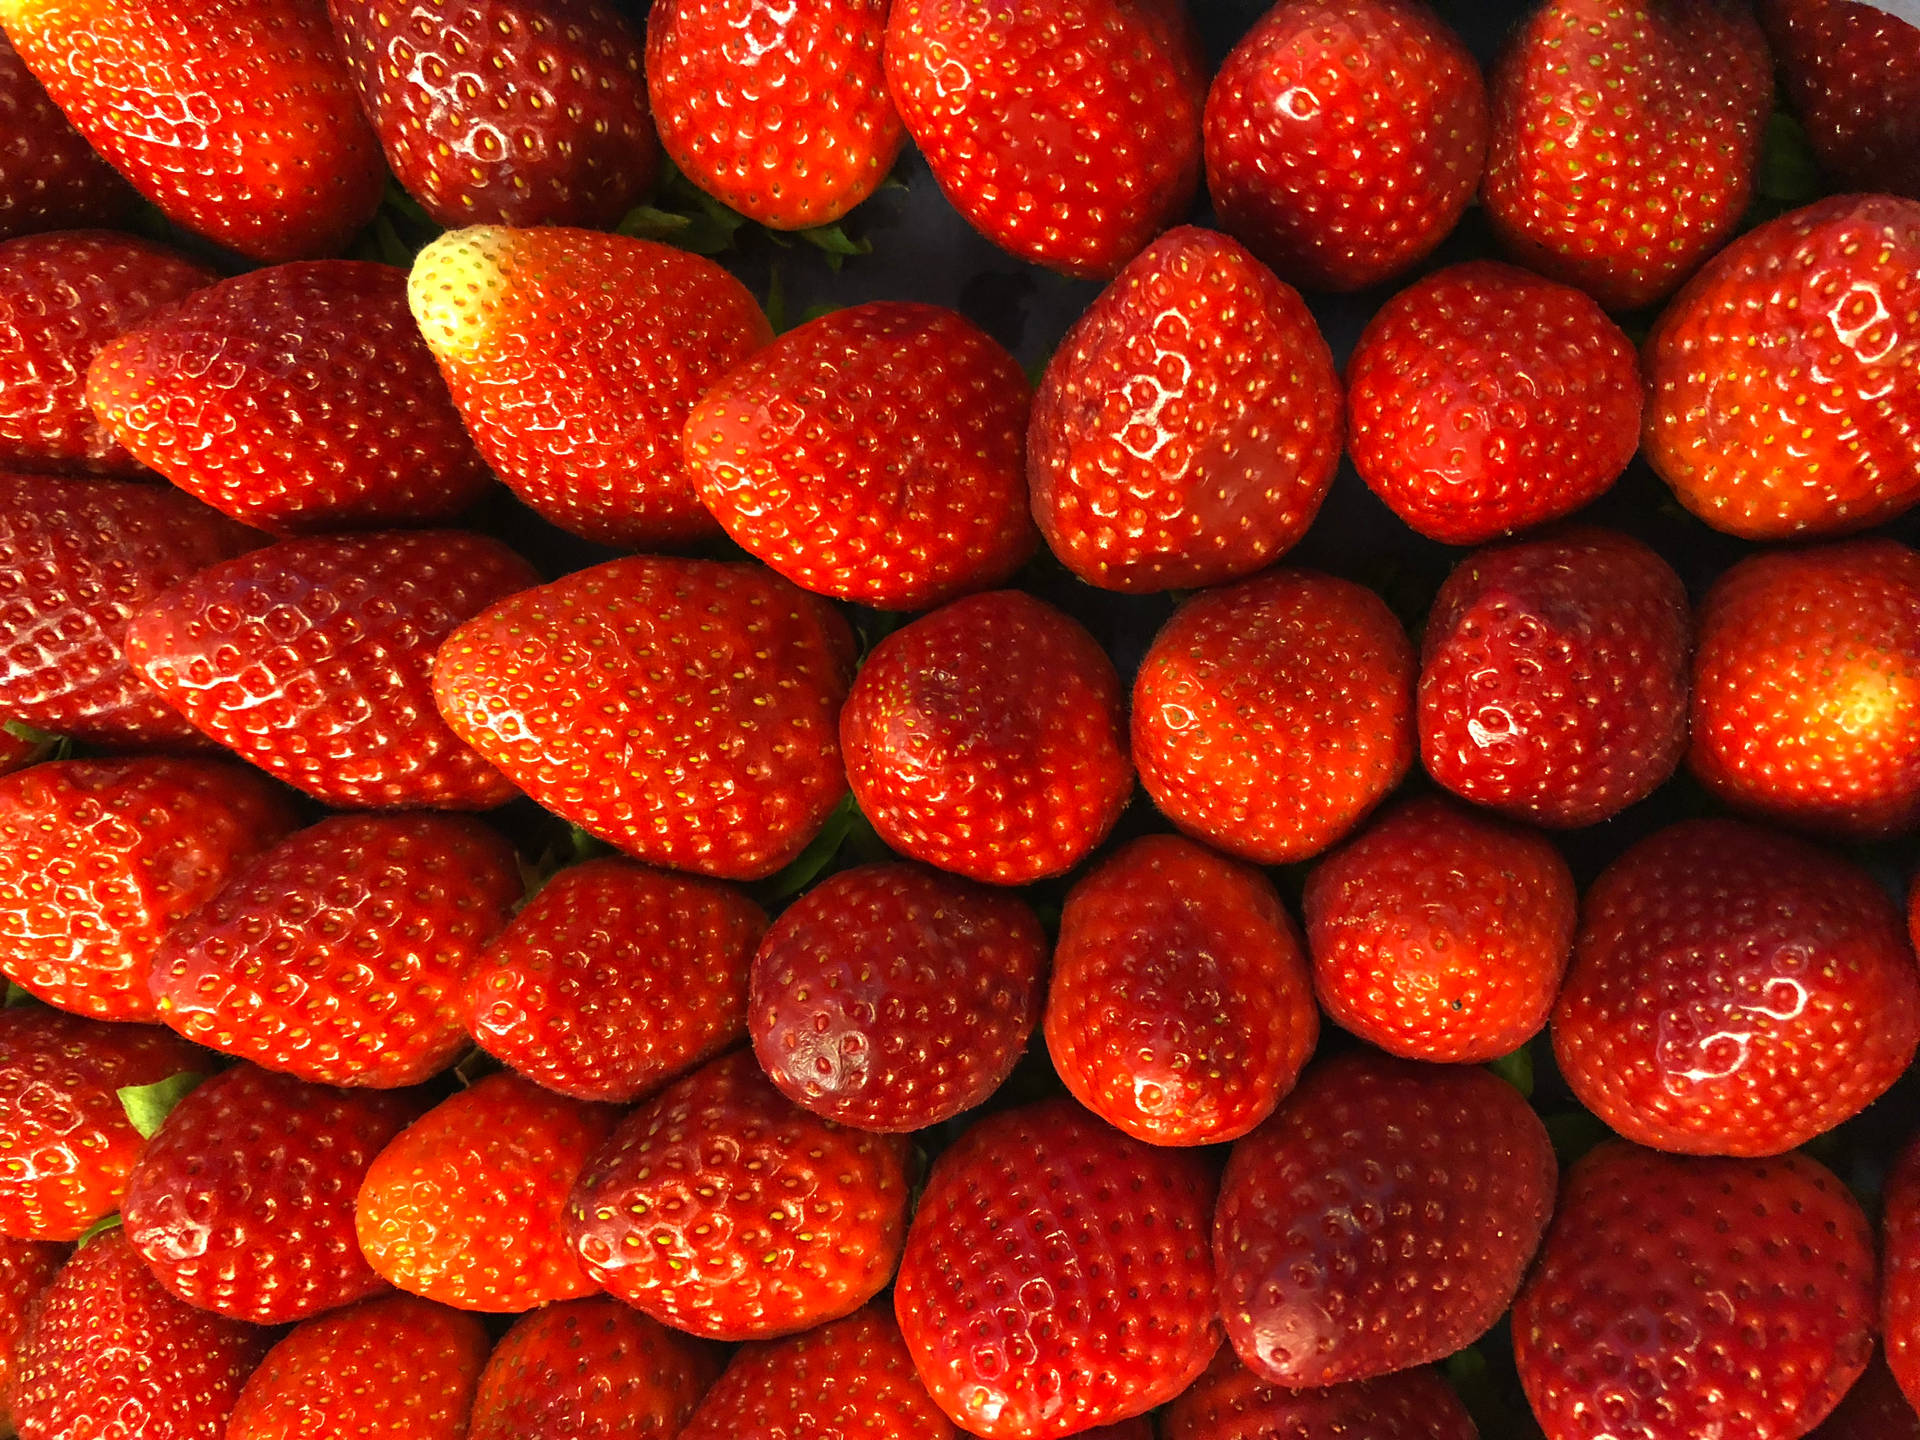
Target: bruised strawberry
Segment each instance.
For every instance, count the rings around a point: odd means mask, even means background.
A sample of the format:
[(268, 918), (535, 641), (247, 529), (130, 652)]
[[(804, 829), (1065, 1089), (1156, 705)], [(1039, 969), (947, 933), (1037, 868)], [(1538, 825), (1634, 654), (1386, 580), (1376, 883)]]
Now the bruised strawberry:
[(1263, 1380), (1242, 1365), (1230, 1350), (1224, 1350), (1206, 1374), (1161, 1413), (1161, 1440), (1386, 1440), (1479, 1440), (1478, 1432), (1455, 1391), (1431, 1367), (1419, 1367), (1369, 1380), (1306, 1390), (1290, 1390)]
[(69, 1255), (65, 1245), (0, 1236), (0, 1425), (9, 1426), (6, 1398), (31, 1310)]
[(1883, 1251), (1885, 1267), (1880, 1316), (1887, 1362), (1910, 1403), (1920, 1397), (1920, 1142), (1910, 1142), (1896, 1159), (1888, 1175), (1883, 1195)]
[(1861, 3), (1857, 0), (1761, 0), (1758, 8), (1795, 110), (1824, 169), (1845, 189), (1889, 191), (1920, 199), (1920, 24), (1888, 3)]
[(132, 219), (140, 199), (122, 177), (88, 143), (46, 93), (13, 46), (0, 35), (0, 238), (81, 227), (123, 225)]
[(1809, 1440), (1920, 1440), (1920, 1415), (1907, 1400), (1878, 1352), (1865, 1371), (1824, 1423), (1810, 1433)]

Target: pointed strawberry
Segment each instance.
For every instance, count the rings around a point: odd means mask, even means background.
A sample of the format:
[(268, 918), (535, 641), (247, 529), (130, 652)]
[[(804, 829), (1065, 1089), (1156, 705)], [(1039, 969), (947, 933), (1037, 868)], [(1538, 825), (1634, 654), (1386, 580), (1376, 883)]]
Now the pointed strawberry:
[(1455, 1391), (1431, 1367), (1417, 1367), (1375, 1379), (1306, 1390), (1290, 1390), (1262, 1379), (1243, 1366), (1230, 1350), (1224, 1350), (1206, 1374), (1162, 1412), (1161, 1440), (1358, 1440), (1481, 1440), (1478, 1431)]
[(59, 109), (10, 43), (0, 36), (0, 238), (92, 226), (118, 227), (132, 220), (140, 199), (122, 176), (99, 155)]
[(1841, 189), (1887, 191), (1920, 199), (1920, 13), (1901, 13), (1898, 5), (1847, 0), (1760, 0), (1758, 11), (1772, 45), (1786, 90), (1823, 168)]

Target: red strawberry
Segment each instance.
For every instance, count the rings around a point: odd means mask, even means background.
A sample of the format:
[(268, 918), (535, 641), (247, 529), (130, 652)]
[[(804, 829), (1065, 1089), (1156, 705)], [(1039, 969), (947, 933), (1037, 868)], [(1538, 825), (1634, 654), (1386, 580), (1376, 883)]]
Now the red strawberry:
[(641, 556), (609, 562), (509, 598), (458, 629), (441, 647), (433, 667), (436, 702), (454, 730), (539, 803), (634, 855), (655, 864), (731, 879), (764, 878), (797, 857), (846, 793), (835, 727), (855, 658), (852, 632), (834, 608), (756, 566)]
[(748, 1052), (736, 1051), (683, 1078), (627, 1118), (581, 1176), (570, 1202), (572, 1239), (590, 1275), (617, 1298), (678, 1329), (719, 1340), (764, 1339), (792, 1333), (852, 1313), (890, 1280), (906, 1228), (905, 1142), (841, 1127), (794, 1106), (771, 1087)]
[(794, 902), (775, 922), (753, 959), (748, 1014), (757, 1057), (772, 1082), (792, 1101), (840, 1123), (882, 1132), (926, 1129), (988, 1100), (1018, 1062), (1039, 1016), (1048, 939), (1031, 909), (1018, 897), (907, 864), (878, 864), (837, 872)]
[(959, 600), (887, 637), (867, 656), (840, 718), (840, 739), (854, 799), (881, 838), (903, 854), (974, 879), (999, 884), (1021, 884), (1066, 871), (1092, 851), (1113, 826), (1133, 792), (1133, 773), (1126, 751), (1121, 689), (1114, 667), (1095, 639), (1073, 619), (1023, 592), (1006, 590)]
[(1660, 301), (1733, 234), (1749, 201), (1772, 93), (1770, 56), (1745, 0), (1544, 0), (1508, 44), (1491, 77), (1492, 127), (1481, 199), (1497, 234), (1510, 253), (1530, 268), (1585, 290), (1610, 309), (1632, 309)]
[(11, 1428), (6, 1399), (17, 1359), (23, 1347), (25, 1329), (32, 1308), (69, 1255), (66, 1246), (46, 1242), (0, 1237), (0, 1428)]
[(1489, 132), (1486, 88), (1472, 53), (1423, 0), (1279, 0), (1227, 57), (1208, 94), (1205, 117), (1207, 183), (1223, 225), (1289, 280), (1314, 289), (1357, 290), (1382, 282), (1418, 263), (1452, 230), (1478, 188)]
[(1872, 1351), (1875, 1262), (1871, 1234), (1858, 1204), (1829, 1170), (1799, 1155), (1760, 1161), (1665, 1156), (1615, 1141), (1593, 1151), (1571, 1171), (1547, 1242), (1513, 1310), (1513, 1337), (1520, 1378), (1549, 1440), (1610, 1434), (1625, 1440), (1687, 1440), (1716, 1434), (1748, 1440), (1792, 1440), (1817, 1424), (1865, 1367)]
[(1810, 1440), (1920, 1440), (1920, 1415), (1906, 1399), (1878, 1351), (1863, 1374), (1824, 1423), (1810, 1433)]
[(1854, 0), (1760, 0), (1759, 10), (1793, 105), (1824, 168), (1846, 189), (1890, 191), (1920, 198), (1920, 23), (1890, 3), (1858, 3)]
[(1756, 540), (1825, 536), (1877, 525), (1920, 499), (1920, 202), (1876, 195), (1833, 197), (1760, 226), (1720, 252), (1663, 314), (1645, 346), (1644, 363), (1649, 393), (1643, 440), (1648, 459), (1684, 505), (1719, 530)]
[(390, 1088), (422, 1082), (449, 1064), (467, 1043), (460, 1019), (461, 990), (482, 949), (502, 928), (521, 887), (511, 846), (473, 818), (431, 814), (330, 817), (291, 836), (246, 864), (211, 900), (172, 929), (152, 960), (151, 990), (161, 1018), (180, 1033), (226, 1053), (320, 1084)]
[(0, 722), (0, 774), (11, 773), (43, 758), (50, 747), (49, 742), (30, 733), (23, 732), (19, 722)]
[(1310, 1390), (1288, 1390), (1263, 1380), (1240, 1364), (1231, 1351), (1223, 1351), (1206, 1375), (1162, 1412), (1161, 1440), (1364, 1440), (1480, 1440), (1474, 1424), (1454, 1390), (1430, 1367), (1418, 1367), (1370, 1380)]
[(1577, 891), (1566, 862), (1545, 838), (1440, 799), (1420, 798), (1399, 805), (1316, 866), (1307, 879), (1304, 905), (1316, 990), (1331, 1019), (1370, 1044), (1410, 1059), (1462, 1063), (1489, 1061), (1512, 1052), (1543, 1029), (1567, 966), (1576, 921)]
[(149, 602), (128, 626), (126, 656), (146, 681), (203, 733), (274, 776), (332, 806), (481, 809), (502, 803), (514, 794), (511, 784), (454, 735), (433, 705), (430, 670), (435, 649), (453, 630), (489, 605), (540, 580), (532, 567), (496, 540), (461, 532), (392, 532), (373, 535), (318, 537), (282, 543), (204, 570)]
[[(1896, 1159), (1888, 1175), (1883, 1196), (1883, 1248), (1885, 1268), (1880, 1317), (1885, 1340), (1887, 1363), (1909, 1401), (1920, 1405), (1920, 1140), (1909, 1143)], [(1916, 918), (1920, 920), (1920, 904), (1916, 905)]]
[(647, 105), (641, 39), (612, 5), (596, 0), (450, 0), (423, 7), (406, 0), (327, 0), (348, 68), (394, 174), (437, 222), (447, 227), (478, 223), (612, 227), (652, 188), (660, 155)]
[(525, 503), (556, 525), (601, 543), (628, 546), (679, 544), (711, 535), (718, 529), (696, 496), (682, 459), (682, 433), (693, 405), (722, 374), (773, 338), (766, 318), (743, 285), (711, 260), (645, 241), (558, 226), (527, 231), (477, 226), (445, 235), (420, 252), (409, 283), (412, 311), (468, 426), (491, 466)]
[(1305, 859), (1341, 839), (1404, 776), (1412, 760), (1413, 653), (1401, 625), (1377, 595), (1354, 584), (1310, 571), (1281, 569), (1184, 602), (1156, 636), (1134, 681), (1131, 744), (1143, 785), (1163, 813), (1190, 834), (1244, 859), (1271, 865)]
[(834, 312), (798, 327), (728, 372), (692, 411), (684, 436), (685, 463), (702, 502), (734, 540), (794, 583), (817, 592), (888, 609), (922, 609), (1005, 582), (1036, 548), (1023, 468), (1029, 385), (1012, 355), (956, 312), (929, 305), (877, 302)]
[(1158, 1145), (1203, 1145), (1236, 1139), (1263, 1121), (1293, 1085), (1314, 1047), (1319, 1029), (1305, 954), (1296, 929), (1266, 876), (1176, 836), (1151, 835), (1132, 842), (1102, 862), (1070, 890), (1064, 907), (1044, 1022), (1048, 1048), (1061, 1079), (1083, 1106), (1131, 1136)]
[(1137, 592), (1207, 586), (1256, 571), (1292, 547), (1313, 523), (1341, 454), (1340, 384), (1326, 344), (1300, 296), (1232, 240), (1210, 231), (1183, 226), (1166, 234), (1128, 264), (1068, 334), (1049, 363), (1034, 404), (1028, 445), (1033, 512), (1054, 553), (1082, 580), (1108, 589)]
[(444, 520), (461, 512), (484, 491), (489, 478), (406, 311), (404, 273), (386, 265), (329, 259), (257, 270), (202, 290), (98, 350), (88, 374), (87, 398), (101, 421), (132, 454), (212, 506), (261, 529), (291, 533)]
[(122, 225), (132, 218), (140, 201), (131, 187), (87, 142), (55, 104), (10, 43), (0, 37), (0, 238), (77, 227)]
[(1348, 415), (1354, 464), (1367, 484), (1402, 520), (1425, 536), (1453, 544), (1477, 544), (1569, 514), (1605, 492), (1625, 469), (1638, 447), (1642, 405), (1638, 359), (1630, 341), (1588, 295), (1497, 262), (1476, 260), (1431, 274), (1389, 301), (1368, 324), (1349, 363)]
[(1219, 1344), (1213, 1266), (1206, 1239), (1216, 1186), (1212, 1167), (1198, 1154), (1148, 1146), (1110, 1128), (1063, 1098), (996, 1114), (973, 1126), (935, 1162), (912, 1226), (894, 1295), (899, 1324), (920, 1376), (938, 1404), (958, 1426), (990, 1440), (1047, 1440), (1143, 1413), (1178, 1394), (1208, 1366)]
[(1640, 1143), (1686, 1154), (1777, 1155), (1830, 1129), (1882, 1094), (1911, 1063), (1920, 1037), (1920, 977), (1897, 913), (1871, 875), (1854, 864), (1795, 839), (1731, 820), (1697, 820), (1674, 825), (1633, 846), (1602, 874), (1586, 895), (1574, 958), (1552, 1022), (1558, 1064), (1576, 1095), (1619, 1133)]
[(255, 260), (274, 262), (337, 251), (373, 215), (384, 181), (378, 147), (359, 109), (319, 0), (3, 0), (0, 25), (49, 93), (92, 144), (173, 220)]
[(1181, 218), (1195, 197), (1201, 165), (1201, 119), (1206, 83), (1205, 59), (1182, 0), (893, 0), (885, 49), (887, 79), (901, 116), (947, 198), (975, 228), (1015, 256), (1078, 276), (1112, 276), (1160, 230)]
[(1458, 564), (1434, 600), (1423, 637), (1418, 716), (1421, 759), (1432, 778), (1466, 799), (1534, 824), (1565, 828), (1591, 824), (1618, 813), (1660, 787), (1676, 770), (1686, 745), (1689, 627), (1685, 590), (1669, 565), (1641, 542), (1611, 531), (1581, 527), (1476, 553)]

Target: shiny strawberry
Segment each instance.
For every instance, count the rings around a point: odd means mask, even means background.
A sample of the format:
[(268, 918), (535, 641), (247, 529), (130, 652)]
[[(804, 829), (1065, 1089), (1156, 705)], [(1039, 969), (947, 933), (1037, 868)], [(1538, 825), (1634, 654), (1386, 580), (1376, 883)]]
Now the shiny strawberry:
[(0, 1239), (0, 1428), (11, 1429), (6, 1398), (23, 1341), (25, 1330), (32, 1308), (68, 1257), (68, 1248), (59, 1244), (6, 1237)]
[(855, 658), (852, 631), (832, 606), (755, 566), (641, 556), (608, 562), (509, 598), (458, 629), (441, 647), (434, 665), (435, 698), (454, 731), (545, 807), (649, 863), (731, 879), (761, 879), (796, 859), (846, 793), (836, 728)]
[(1809, 1440), (1920, 1440), (1920, 1415), (1906, 1399), (1878, 1351), (1866, 1369), (1827, 1420), (1810, 1433)]
[(1096, 847), (1115, 823), (1133, 791), (1133, 772), (1127, 756), (1120, 685), (1112, 663), (1092, 635), (1070, 617), (1025, 593), (1006, 589), (957, 601), (889, 635), (866, 657), (839, 721), (848, 782), (862, 813), (882, 839), (900, 853), (973, 879), (999, 884), (1021, 884), (1068, 870)]
[(0, 36), (0, 238), (80, 227), (125, 225), (133, 216), (140, 200), (124, 178), (93, 149), (49, 97), (12, 45)]
[(1882, 1245), (1885, 1266), (1880, 1316), (1887, 1363), (1909, 1401), (1920, 1403), (1920, 1141), (1910, 1142), (1896, 1158), (1888, 1174), (1883, 1194)]
[(702, 502), (735, 541), (795, 584), (814, 591), (887, 609), (919, 610), (1005, 582), (1036, 548), (1023, 468), (1029, 386), (1015, 359), (982, 331), (952, 310), (901, 302), (876, 302), (839, 310), (802, 324), (727, 373), (692, 411), (684, 436), (686, 466)]
[(1307, 1390), (1287, 1389), (1264, 1380), (1243, 1366), (1230, 1350), (1224, 1350), (1205, 1375), (1161, 1413), (1161, 1440), (1376, 1440), (1479, 1440), (1478, 1432), (1455, 1391), (1431, 1367), (1418, 1367), (1370, 1380)]
[(1758, 8), (1793, 106), (1824, 169), (1845, 189), (1891, 191), (1920, 199), (1920, 16), (1886, 3), (1860, 3), (1856, 0), (1761, 0)]
[(1184, 226), (1161, 237), (1127, 265), (1064, 339), (1048, 365), (1035, 400), (1028, 447), (1033, 512), (1053, 552), (1081, 579), (1103, 588), (1137, 592), (1211, 585), (1259, 570), (1295, 544), (1310, 526), (1331, 483), (1341, 450), (1340, 384), (1327, 346), (1301, 297), (1231, 239), (1211, 231)]
[(1616, 532), (1580, 527), (1475, 553), (1455, 567), (1433, 602), (1423, 637), (1418, 709), (1420, 754), (1429, 775), (1459, 796), (1530, 823), (1566, 829), (1604, 820), (1645, 797), (1674, 774), (1686, 746), (1689, 627), (1685, 590), (1669, 565), (1643, 543)]
[(1018, 1062), (1040, 1014), (1048, 941), (1035, 914), (1020, 898), (909, 864), (877, 864), (837, 872), (800, 897), (775, 922), (752, 961), (748, 1019), (757, 1057), (769, 1078), (793, 1102), (840, 1123), (874, 1132), (925, 1129), (988, 1100)]
[(1134, 680), (1131, 745), (1143, 786), (1163, 813), (1187, 833), (1241, 858), (1272, 865), (1307, 858), (1339, 840), (1404, 776), (1412, 761), (1413, 653), (1404, 631), (1380, 597), (1350, 582), (1309, 571), (1282, 569), (1188, 599), (1156, 636)]

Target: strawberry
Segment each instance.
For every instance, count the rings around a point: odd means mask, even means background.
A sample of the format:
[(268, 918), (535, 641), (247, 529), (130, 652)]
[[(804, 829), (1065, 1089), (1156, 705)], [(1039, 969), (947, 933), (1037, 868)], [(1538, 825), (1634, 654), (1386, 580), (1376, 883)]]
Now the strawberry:
[(1191, 835), (1243, 859), (1273, 865), (1307, 858), (1341, 839), (1403, 778), (1412, 760), (1413, 652), (1402, 628), (1380, 597), (1356, 585), (1311, 571), (1280, 569), (1187, 600), (1158, 633), (1139, 669), (1133, 689), (1132, 750), (1144, 786), (1162, 813)]
[(443, 642), (434, 664), (435, 700), (455, 732), (536, 801), (644, 861), (724, 878), (761, 879), (796, 859), (846, 793), (835, 727), (855, 658), (852, 632), (833, 607), (753, 565), (641, 556), (608, 562), (501, 601)]
[(654, 871), (622, 859), (597, 859), (562, 870), (519, 911), (469, 975), (462, 1011), (467, 1029), (487, 1051), (549, 1090), (587, 1100), (632, 1102), (732, 1045), (745, 1035), (749, 965), (768, 918), (748, 896), (719, 883)]
[(256, 261), (277, 262), (337, 251), (374, 214), (384, 181), (377, 143), (361, 114), (319, 0), (0, 0), (0, 26), (56, 102), (96, 149), (172, 220)]
[(1206, 69), (1197, 34), (1181, 0), (893, 0), (885, 46), (886, 77), (901, 117), (949, 202), (983, 235), (1020, 258), (1080, 277), (1110, 276), (1190, 207), (1199, 181)]
[(1883, 1249), (1885, 1268), (1880, 1317), (1885, 1341), (1887, 1363), (1909, 1401), (1920, 1405), (1920, 1142), (1910, 1142), (1899, 1154), (1888, 1173), (1883, 1194)]
[(87, 398), (98, 418), (133, 455), (207, 503), (257, 528), (288, 534), (445, 520), (464, 510), (485, 490), (489, 478), (405, 309), (405, 274), (388, 265), (328, 259), (262, 269), (204, 289), (98, 349), (87, 375)]
[(378, 1274), (404, 1290), (462, 1309), (506, 1313), (589, 1294), (594, 1288), (568, 1244), (565, 1220), (568, 1194), (584, 1166), (612, 1132), (617, 1115), (613, 1108), (554, 1095), (516, 1075), (499, 1072), (452, 1096), (409, 1127), (376, 1157), (358, 1190), (357, 1225), (360, 1247)]
[(1763, 34), (1744, 0), (1543, 0), (1506, 47), (1491, 76), (1492, 126), (1481, 198), (1497, 236), (1510, 253), (1529, 268), (1585, 290), (1611, 310), (1634, 309), (1661, 301), (1734, 233), (1749, 202), (1772, 94), (1771, 63)]
[(1092, 635), (1070, 617), (1025, 593), (1006, 589), (957, 601), (889, 635), (867, 656), (840, 718), (840, 738), (849, 784), (861, 811), (884, 841), (905, 855), (980, 881), (1019, 885), (1068, 870), (1094, 849), (1113, 826), (1133, 792), (1133, 770), (1127, 756), (1120, 685), (1112, 663)]
[(876, 864), (837, 872), (797, 899), (775, 922), (752, 960), (748, 1016), (756, 1054), (769, 1079), (793, 1102), (840, 1123), (873, 1131), (912, 1131), (936, 1125), (986, 1101), (1009, 1075), (1024, 1050), (1040, 1013), (1048, 940), (1035, 914), (1020, 898), (907, 864)]
[(651, 189), (659, 167), (659, 151), (648, 109), (641, 38), (611, 4), (588, 0), (438, 0), (427, 8), (399, 0), (327, 0), (349, 72), (394, 174), (438, 224), (576, 225), (611, 228)]
[(725, 1340), (766, 1339), (804, 1330), (859, 1309), (891, 1279), (906, 1226), (905, 1142), (838, 1126), (791, 1104), (765, 1079), (749, 1053), (736, 1050), (683, 1078), (624, 1120), (581, 1176), (569, 1203), (571, 1238), (590, 1275), (616, 1297), (664, 1323), (699, 1336)]
[(1513, 1338), (1520, 1379), (1549, 1440), (1610, 1434), (1625, 1440), (1683, 1440), (1717, 1434), (1749, 1440), (1792, 1440), (1817, 1424), (1865, 1367), (1872, 1349), (1875, 1258), (1869, 1228), (1857, 1202), (1825, 1167), (1798, 1155), (1762, 1161), (1673, 1157), (1614, 1141), (1590, 1153), (1570, 1172), (1547, 1242), (1513, 1310)]
[(1920, 975), (1893, 905), (1865, 869), (1802, 841), (1733, 820), (1682, 821), (1632, 847), (1601, 875), (1585, 897), (1572, 965), (1553, 1018), (1553, 1045), (1561, 1069), (1577, 1097), (1628, 1140), (1683, 1153), (1755, 1156), (1780, 1154), (1829, 1130), (1879, 1096), (1904, 1072), (1920, 1039)]
[(1216, 1188), (1212, 1167), (1198, 1154), (1149, 1146), (1113, 1130), (1067, 1099), (1058, 1099), (992, 1115), (971, 1128), (935, 1162), (912, 1225), (894, 1296), (900, 1327), (922, 1381), (955, 1425), (989, 1440), (1047, 1440), (1142, 1413), (1182, 1392), (1210, 1363), (1219, 1345), (1213, 1267), (1206, 1236)]
[(454, 735), (433, 705), (430, 671), (434, 651), (455, 628), (501, 598), (539, 583), (534, 569), (499, 542), (479, 535), (448, 531), (317, 537), (285, 542), (207, 569), (149, 601), (128, 626), (126, 655), (137, 672), (202, 733), (285, 782), (334, 807), (489, 808), (513, 796), (511, 784)]
[(1479, 1440), (1478, 1432), (1456, 1393), (1431, 1367), (1419, 1367), (1365, 1381), (1308, 1390), (1291, 1390), (1269, 1383), (1242, 1366), (1232, 1352), (1225, 1349), (1207, 1373), (1162, 1413), (1161, 1440), (1390, 1440)]
[(1754, 541), (1831, 535), (1876, 524), (1920, 502), (1920, 299), (1920, 201), (1866, 195), (1835, 197), (1780, 217), (1746, 234), (1715, 257), (1662, 315), (1644, 349), (1649, 397), (1643, 437), (1647, 458), (1685, 506), (1717, 529)]
[(1158, 1145), (1201, 1145), (1237, 1139), (1262, 1122), (1293, 1085), (1317, 1041), (1319, 1027), (1305, 954), (1296, 929), (1266, 876), (1176, 836), (1152, 835), (1133, 841), (1103, 861), (1072, 888), (1065, 902), (1045, 1016), (1045, 1037), (1054, 1065), (1070, 1092), (1093, 1113), (1131, 1136)]
[(5, 1237), (0, 1239), (0, 1429), (10, 1430), (12, 1425), (8, 1415), (7, 1396), (15, 1365), (22, 1348), (25, 1329), (32, 1309), (69, 1255), (66, 1246), (46, 1242)]
[(50, 748), (49, 743), (44, 739), (21, 731), (19, 722), (0, 722), (0, 775), (11, 773), (43, 758)]
[(647, 14), (646, 75), (662, 143), (678, 168), (702, 189), (752, 220), (781, 231), (829, 225), (877, 190), (904, 144), (903, 126), (886, 89), (882, 57), (890, 0), (813, 0), (781, 9), (751, 0), (662, 0)]
[(1349, 363), (1348, 419), (1354, 463), (1363, 480), (1404, 522), (1427, 537), (1454, 544), (1478, 544), (1567, 515), (1604, 493), (1625, 469), (1638, 447), (1642, 405), (1638, 359), (1630, 341), (1595, 302), (1582, 292), (1493, 261), (1473, 261), (1431, 274), (1388, 301), (1364, 330)]
[(713, 261), (648, 241), (569, 228), (520, 230), (478, 226), (443, 235), (420, 252), (408, 288), (413, 314), (483, 455), (520, 499), (552, 523), (594, 541), (621, 546), (678, 545), (717, 533), (716, 524), (700, 504), (681, 457), (682, 433), (692, 407), (722, 374), (773, 338), (767, 320), (746, 288)]
[(1423, 0), (1279, 0), (1230, 53), (1209, 89), (1204, 120), (1207, 183), (1223, 225), (1289, 281), (1312, 288), (1351, 291), (1378, 284), (1418, 263), (1450, 232), (1474, 196), (1484, 161), (1489, 123), (1486, 87), (1472, 53)]
[(843, 309), (803, 324), (726, 373), (691, 412), (684, 436), (685, 464), (701, 501), (735, 541), (794, 583), (817, 592), (888, 609), (924, 609), (1005, 582), (1036, 548), (1023, 468), (1029, 385), (1013, 356), (956, 312), (929, 305), (877, 302)]
[(459, 1017), (461, 990), (482, 949), (500, 930), (521, 890), (512, 848), (476, 819), (432, 814), (331, 817), (294, 834), (245, 865), (211, 900), (172, 929), (153, 957), (150, 984), (160, 1018), (183, 1035), (257, 1064), (321, 1084), (393, 1088), (421, 1082), (451, 1063), (467, 1042)]
[(1297, 543), (1314, 519), (1336, 472), (1341, 440), (1340, 384), (1327, 346), (1302, 299), (1229, 237), (1183, 226), (1167, 233), (1131, 261), (1070, 331), (1050, 360), (1034, 403), (1028, 444), (1033, 513), (1053, 552), (1081, 579), (1103, 588), (1133, 592), (1208, 586), (1259, 570)]
[(0, 36), (0, 238), (79, 227), (122, 225), (132, 219), (139, 202), (137, 194), (68, 121), (10, 43)]
[(1810, 1433), (1810, 1440), (1920, 1440), (1920, 1415), (1906, 1399), (1878, 1351), (1863, 1374), (1824, 1423)]
[(1793, 105), (1824, 168), (1844, 189), (1889, 191), (1920, 198), (1920, 26), (1912, 13), (1901, 15), (1897, 6), (1851, 0), (1761, 0), (1758, 9)]
[(1576, 920), (1577, 890), (1567, 863), (1545, 838), (1452, 803), (1424, 796), (1398, 805), (1316, 866), (1307, 879), (1304, 907), (1316, 991), (1330, 1018), (1364, 1041), (1396, 1055), (1419, 1060), (1460, 1063), (1489, 1061), (1518, 1049), (1543, 1028), (1567, 967)]
[(1641, 542), (1609, 530), (1576, 528), (1475, 553), (1455, 567), (1433, 602), (1423, 637), (1418, 710), (1420, 753), (1427, 772), (1440, 784), (1472, 802), (1534, 824), (1571, 829), (1609, 818), (1656, 790), (1678, 767), (1687, 739), (1689, 620), (1684, 588), (1668, 564)]

